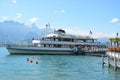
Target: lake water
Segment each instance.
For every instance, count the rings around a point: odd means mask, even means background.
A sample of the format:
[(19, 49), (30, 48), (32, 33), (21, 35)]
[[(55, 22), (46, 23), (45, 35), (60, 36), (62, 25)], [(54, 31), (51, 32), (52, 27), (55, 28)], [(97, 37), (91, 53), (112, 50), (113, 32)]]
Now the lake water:
[[(89, 56), (84, 56), (66, 55), (9, 55), (8, 51), (4, 48), (0, 48), (0, 80), (120, 80), (120, 71), (114, 71), (114, 69), (113, 68), (109, 68), (109, 70), (106, 64), (104, 68), (102, 68), (101, 62), (102, 64), (102, 59), (101, 57)], [(28, 60), (27, 62), (27, 58), (32, 59), (33, 61), (31, 64)], [(36, 64), (36, 61), (38, 61), (38, 64)]]

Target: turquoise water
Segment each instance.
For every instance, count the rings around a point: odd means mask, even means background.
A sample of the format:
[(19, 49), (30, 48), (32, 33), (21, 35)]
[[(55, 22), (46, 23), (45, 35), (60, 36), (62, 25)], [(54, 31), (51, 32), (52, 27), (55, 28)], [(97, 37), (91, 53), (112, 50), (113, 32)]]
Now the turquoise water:
[[(5, 48), (0, 48), (0, 80), (120, 80), (120, 71), (115, 72), (113, 68), (109, 68), (109, 70), (106, 64), (104, 68), (103, 69), (101, 65), (102, 59), (101, 57), (85, 56), (66, 55), (9, 55), (9, 54)], [(28, 62), (27, 59), (28, 58), (33, 60), (33, 63)], [(38, 64), (34, 63), (37, 61), (38, 61)]]

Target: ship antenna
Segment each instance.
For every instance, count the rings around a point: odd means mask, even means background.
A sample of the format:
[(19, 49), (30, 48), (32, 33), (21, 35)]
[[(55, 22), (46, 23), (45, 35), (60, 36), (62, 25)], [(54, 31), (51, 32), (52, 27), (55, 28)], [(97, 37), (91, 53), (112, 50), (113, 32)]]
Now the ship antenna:
[(48, 28), (50, 31), (50, 24), (49, 21), (47, 25), (46, 23), (46, 36), (48, 32)]
[(48, 27), (50, 30), (50, 26), (51, 28), (49, 21), (48, 23)]

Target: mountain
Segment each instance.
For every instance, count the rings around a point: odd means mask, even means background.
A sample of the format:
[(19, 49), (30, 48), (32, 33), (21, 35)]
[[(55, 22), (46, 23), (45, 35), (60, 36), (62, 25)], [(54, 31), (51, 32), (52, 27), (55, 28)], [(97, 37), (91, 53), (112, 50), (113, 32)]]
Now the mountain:
[[(22, 23), (17, 22), (10, 20), (12, 21), (8, 21), (0, 22), (0, 43), (9, 42), (29, 42), (29, 44), (32, 40), (32, 38), (39, 39), (40, 39), (41, 35), (42, 37), (46, 31), (46, 29), (41, 29), (37, 28), (35, 24), (31, 24), (33, 25), (31, 27), (27, 26), (26, 26)], [(105, 42), (109, 41), (108, 38), (98, 38), (98, 41), (101, 42)], [(49, 30), (48, 32), (50, 32)]]
[(98, 41), (101, 42), (109, 42), (109, 38), (103, 37), (105, 38), (98, 38)]
[(24, 24), (18, 22), (10, 21), (3, 21), (5, 22), (0, 22), (0, 42), (14, 42), (27, 41), (27, 42), (31, 40), (32, 40), (33, 37), (37, 39), (41, 38), (39, 37), (42, 36), (45, 31), (44, 29), (38, 29), (34, 23), (30, 28), (29, 26), (25, 26)]

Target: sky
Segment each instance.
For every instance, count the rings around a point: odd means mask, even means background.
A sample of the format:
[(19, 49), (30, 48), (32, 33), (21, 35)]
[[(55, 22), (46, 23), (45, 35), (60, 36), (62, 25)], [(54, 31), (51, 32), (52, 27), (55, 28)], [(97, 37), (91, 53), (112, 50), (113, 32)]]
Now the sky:
[(115, 37), (116, 35), (116, 33), (120, 33), (120, 0), (0, 0), (0, 22), (11, 20), (18, 22), (23, 23), (28, 26), (31, 26), (34, 22), (38, 28), (45, 28), (45, 25), (49, 23), (52, 29), (64, 29), (68, 33), (79, 35), (89, 35), (90, 30), (92, 32), (92, 36), (97, 38), (106, 37)]

